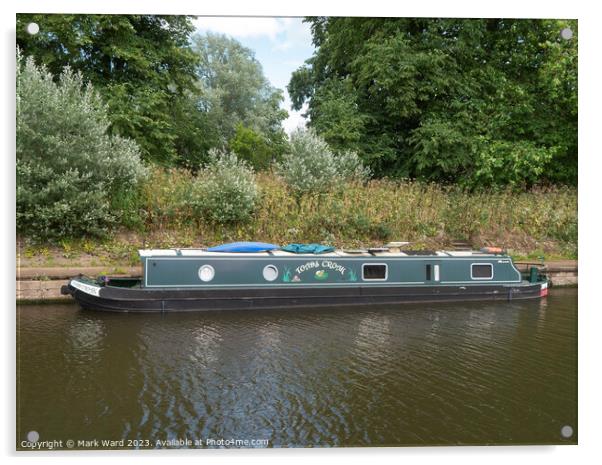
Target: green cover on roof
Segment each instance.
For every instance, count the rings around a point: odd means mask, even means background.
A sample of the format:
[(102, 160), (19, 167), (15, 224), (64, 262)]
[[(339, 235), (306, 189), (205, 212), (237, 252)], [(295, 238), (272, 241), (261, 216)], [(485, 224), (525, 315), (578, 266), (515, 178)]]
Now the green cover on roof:
[(293, 253), (302, 254), (319, 254), (331, 252), (335, 250), (335, 247), (318, 244), (290, 244), (280, 248), (282, 250)]

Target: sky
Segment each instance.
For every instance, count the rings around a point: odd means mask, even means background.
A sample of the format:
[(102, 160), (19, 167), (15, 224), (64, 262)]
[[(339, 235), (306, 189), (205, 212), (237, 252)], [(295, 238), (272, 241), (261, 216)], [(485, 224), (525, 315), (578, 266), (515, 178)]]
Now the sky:
[(296, 128), (304, 125), (304, 118), (300, 115), (306, 110), (296, 111), (291, 110), (291, 102), (286, 89), (292, 73), (308, 58), (312, 56), (314, 49), (311, 40), (311, 34), (309, 25), (302, 22), (302, 18), (256, 17), (198, 17), (194, 22), (198, 32), (203, 33), (208, 31), (225, 34), (234, 38), (255, 52), (255, 57), (262, 65), (264, 74), (274, 87), (283, 90), (285, 99), (282, 105), (289, 113), (289, 117), (283, 122), (284, 129), (289, 133)]

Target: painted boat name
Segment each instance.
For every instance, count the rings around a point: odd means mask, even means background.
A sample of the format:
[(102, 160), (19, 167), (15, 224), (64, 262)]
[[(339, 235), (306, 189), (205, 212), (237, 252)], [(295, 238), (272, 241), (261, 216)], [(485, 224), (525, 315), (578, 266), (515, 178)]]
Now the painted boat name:
[(335, 262), (327, 260), (320, 262), (316, 260), (314, 261), (306, 262), (306, 263), (296, 268), (296, 273), (300, 274), (308, 270), (316, 268), (326, 268), (338, 272), (343, 276), (347, 268)]
[(70, 282), (72, 286), (77, 289), (88, 294), (93, 295), (98, 297), (99, 295), (100, 287), (95, 286), (86, 284), (74, 280)]

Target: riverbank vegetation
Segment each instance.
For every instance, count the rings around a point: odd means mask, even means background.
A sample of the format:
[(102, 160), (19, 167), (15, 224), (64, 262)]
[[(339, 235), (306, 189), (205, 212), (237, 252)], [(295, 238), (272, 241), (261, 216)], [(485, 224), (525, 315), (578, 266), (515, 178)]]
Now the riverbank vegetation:
[(181, 169), (154, 168), (137, 194), (125, 208), (130, 223), (105, 240), (65, 239), (54, 245), (23, 242), (21, 246), (22, 263), (40, 266), (57, 266), (74, 263), (132, 265), (138, 262), (137, 249), (144, 247), (203, 247), (231, 241), (260, 239), (280, 244), (304, 241), (322, 242), (343, 247), (376, 246), (394, 240), (411, 241), (411, 248), (449, 248), (454, 240), (466, 238), (476, 246), (497, 245), (508, 248), (515, 257), (536, 259), (541, 256), (548, 258), (577, 258), (577, 191), (569, 187), (538, 188), (522, 192), (507, 190), (483, 190), (475, 193), (455, 186), (442, 186), (438, 184), (385, 179), (371, 180), (366, 183), (346, 181), (327, 195), (302, 196), (299, 203), (284, 181), (271, 172), (261, 172), (256, 177), (258, 196), (254, 210), (246, 222), (224, 224), (205, 220), (199, 215), (193, 194), (196, 185), (211, 182), (210, 178)]
[[(489, 189), (476, 192), (450, 185), (385, 179), (371, 180), (365, 183), (355, 180), (342, 181), (325, 195), (309, 195), (301, 197), (299, 202), (285, 181), (269, 171), (256, 176), (259, 196), (254, 213), (246, 223), (218, 224), (200, 220), (190, 205), (190, 185), (203, 181), (187, 171), (156, 169), (143, 189), (137, 215), (139, 232), (166, 231), (167, 235), (158, 235), (163, 245), (177, 246), (180, 239), (184, 247), (215, 244), (227, 241), (261, 239), (278, 243), (306, 241), (331, 243), (340, 246), (379, 245), (389, 241), (410, 241), (417, 247), (449, 247), (454, 240), (465, 239), (477, 246), (498, 245), (513, 249), (517, 254), (526, 255), (539, 249), (550, 255), (575, 256), (577, 242), (577, 194), (575, 188), (565, 187), (538, 188), (522, 192)], [(169, 231), (177, 234), (170, 238)]]
[[(340, 18), (308, 18), (317, 50), (293, 75), (288, 87), (295, 109), (307, 104), (308, 128), (284, 134), (283, 91), (271, 87), (252, 51), (225, 35), (193, 34), (192, 17), (120, 15), (26, 15), (18, 15), (17, 132), (17, 228), (23, 261), (51, 266), (68, 261), (134, 263), (140, 247), (200, 247), (228, 241), (322, 242), (345, 247), (380, 245), (391, 240), (410, 241), (415, 248), (447, 247), (460, 238), (476, 246), (497, 245), (511, 249), (516, 256), (575, 258), (577, 253), (577, 30), (575, 21)], [(24, 31), (30, 20), (40, 24), (40, 34), (33, 36)], [(561, 38), (562, 29), (571, 28), (571, 40)]]

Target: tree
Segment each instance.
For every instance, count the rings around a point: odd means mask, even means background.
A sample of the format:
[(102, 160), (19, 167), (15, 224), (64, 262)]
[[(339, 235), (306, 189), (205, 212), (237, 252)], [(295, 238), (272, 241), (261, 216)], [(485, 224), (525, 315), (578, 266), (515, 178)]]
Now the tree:
[[(196, 56), (189, 48), (189, 37), (194, 29), (189, 16), (126, 15), (17, 14), (17, 43), (25, 55), (33, 56), (38, 63), (44, 64), (53, 75), (58, 77), (66, 65), (82, 75), (84, 80), (91, 82), (100, 93), (108, 106), (111, 133), (134, 139), (140, 147), (142, 155), (147, 159), (166, 164), (175, 163), (177, 150), (190, 145), (191, 127), (189, 123), (189, 95), (198, 91), (195, 85)], [(39, 34), (31, 35), (26, 32), (26, 24), (36, 22), (40, 28)]]
[(230, 141), (241, 142), (241, 126), (262, 137), (269, 152), (270, 158), (278, 158), (286, 148), (286, 135), (282, 127), (282, 122), (287, 116), (287, 112), (279, 107), (283, 99), (282, 91), (272, 87), (264, 75), (260, 64), (255, 58), (253, 52), (235, 40), (219, 34), (193, 35), (193, 49), (199, 58), (197, 73), (200, 98), (196, 104), (203, 114), (205, 131), (211, 139), (211, 147), (226, 147)]
[(241, 159), (246, 161), (256, 170), (260, 170), (267, 169), (273, 160), (273, 152), (262, 135), (246, 127), (239, 123), (236, 129), (235, 136), (230, 140), (228, 145), (235, 154)]
[[(316, 53), (292, 75), (288, 88), (295, 110), (308, 101), (309, 125), (315, 128), (335, 150), (356, 149), (378, 175), (389, 175), (459, 183), (471, 186), (484, 183), (526, 185), (543, 181), (576, 183), (577, 158), (577, 22), (564, 20), (337, 18), (306, 18), (311, 25)], [(569, 26), (575, 35), (571, 40), (561, 39), (560, 31)], [(537, 169), (524, 171), (521, 167), (537, 162)]]
[(111, 209), (111, 199), (131, 192), (146, 173), (137, 144), (131, 140), (107, 134), (109, 124), (106, 106), (90, 84), (84, 85), (82, 76), (67, 68), (60, 74), (57, 83), (45, 67), (37, 67), (30, 56), (25, 62), (19, 53), (17, 59), (17, 111), (16, 144), (17, 166), (16, 217), (17, 231), (37, 239), (53, 239), (91, 234), (98, 235), (104, 233), (121, 212)]

